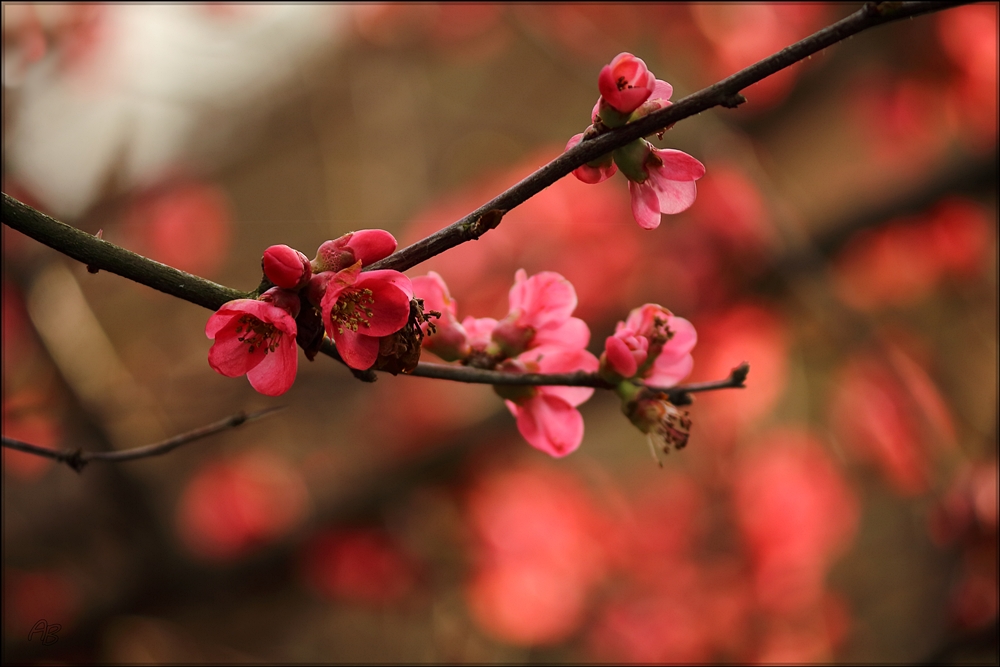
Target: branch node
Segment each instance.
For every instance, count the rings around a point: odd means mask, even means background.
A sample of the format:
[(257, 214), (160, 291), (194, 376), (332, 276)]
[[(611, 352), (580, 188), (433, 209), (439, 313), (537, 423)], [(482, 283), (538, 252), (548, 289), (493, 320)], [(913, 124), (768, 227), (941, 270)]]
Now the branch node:
[(738, 92), (725, 97), (719, 102), (723, 107), (733, 109), (748, 101), (741, 93)]
[(84, 457), (82, 449), (79, 448), (64, 458), (65, 463), (78, 473), (82, 473), (82, 471), (88, 462)]
[(749, 372), (750, 367), (748, 362), (745, 361), (733, 368), (730, 373), (730, 378), (733, 388), (746, 388), (745, 382)]

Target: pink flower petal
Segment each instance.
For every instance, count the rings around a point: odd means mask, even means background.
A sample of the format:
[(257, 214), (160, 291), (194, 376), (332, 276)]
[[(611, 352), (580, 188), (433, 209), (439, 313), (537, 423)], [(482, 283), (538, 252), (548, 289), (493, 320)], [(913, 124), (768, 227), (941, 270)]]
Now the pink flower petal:
[(706, 172), (703, 164), (695, 158), (681, 151), (672, 149), (658, 149), (654, 148), (653, 152), (662, 162), (662, 166), (650, 169), (650, 176), (657, 180), (682, 181), (692, 181), (702, 178)]
[(408, 321), (410, 310), (410, 296), (396, 286), (394, 282), (385, 281), (380, 279), (367, 280), (363, 276), (356, 285), (354, 289), (366, 289), (371, 290), (374, 302), (367, 307), (373, 314), (368, 320), (368, 326), (359, 329), (359, 333), (371, 336), (385, 336), (399, 331)]
[(297, 350), (294, 338), (289, 341), (284, 335), (278, 347), (274, 352), (267, 353), (256, 367), (248, 371), (247, 376), (250, 383), (256, 391), (269, 396), (277, 396), (286, 392), (293, 385), (297, 371)]
[(667, 214), (677, 214), (691, 207), (696, 199), (697, 189), (694, 181), (658, 181), (653, 184), (658, 198), (660, 212)]
[(625, 378), (630, 378), (634, 376), (639, 368), (636, 360), (628, 346), (619, 338), (615, 336), (611, 336), (606, 339), (605, 349), (608, 366), (611, 370)]
[(358, 333), (345, 329), (343, 333), (335, 332), (333, 338), (339, 353), (344, 361), (349, 367), (359, 370), (367, 370), (374, 364), (378, 356), (379, 348), (379, 338)]
[[(519, 356), (517, 360), (525, 362), (530, 361), (538, 365), (538, 372), (545, 373), (560, 373), (581, 371), (589, 373), (597, 370), (599, 363), (596, 357), (585, 349), (569, 349), (557, 345), (537, 348), (527, 351)], [(575, 407), (587, 401), (594, 394), (594, 389), (590, 387), (546, 386), (539, 388), (540, 393), (558, 397)]]
[(405, 294), (408, 299), (413, 297), (413, 289), (411, 280), (403, 274), (394, 270), (377, 270), (363, 273), (358, 281), (377, 280), (390, 283), (395, 286)]
[(411, 279), (414, 296), (423, 300), (425, 311), (430, 310), (441, 312), (443, 316), (450, 315), (453, 319), (457, 312), (457, 304), (451, 297), (449, 290), (440, 275), (435, 272), (431, 271), (425, 276), (419, 276)]
[(582, 441), (584, 429), (583, 419), (579, 412), (560, 397), (540, 393), (519, 406), (508, 400), (506, 404), (517, 420), (518, 429), (527, 442), (537, 449), (557, 458), (563, 457), (576, 450)]
[(657, 192), (648, 182), (640, 184), (629, 180), (628, 184), (631, 197), (631, 206), (633, 215), (636, 221), (642, 228), (651, 230), (658, 227), (660, 223), (660, 200)]
[(521, 311), (517, 323), (521, 326), (534, 328), (536, 332), (550, 326), (559, 325), (570, 317), (577, 304), (576, 292), (571, 283), (558, 273), (547, 271), (536, 274), (530, 278), (526, 278), (526, 272), (522, 269), (516, 273), (515, 284), (511, 289), (509, 294), (510, 312)]
[(583, 349), (588, 345), (590, 338), (589, 326), (581, 318), (571, 317), (562, 324), (553, 328), (543, 329), (537, 332), (531, 343), (532, 347), (552, 345), (558, 345), (565, 348)]
[(693, 368), (693, 356), (687, 353), (682, 358), (673, 360), (665, 359), (661, 356), (656, 359), (651, 370), (644, 379), (645, 384), (657, 387), (672, 387), (688, 376)]
[(260, 348), (250, 352), (250, 346), (238, 340), (239, 334), (235, 331), (240, 325), (238, 317), (230, 317), (224, 324), (222, 328), (215, 331), (216, 341), (209, 350), (208, 359), (210, 366), (217, 372), (227, 377), (239, 377), (256, 367), (264, 358), (264, 349)]
[(382, 259), (393, 253), (397, 246), (397, 241), (389, 232), (379, 229), (367, 229), (353, 232), (345, 245), (352, 250), (356, 259), (367, 265)]
[(649, 99), (654, 100), (662, 100), (664, 101), (669, 100), (672, 95), (673, 90), (671, 84), (665, 81), (657, 79), (654, 86), (653, 91)]

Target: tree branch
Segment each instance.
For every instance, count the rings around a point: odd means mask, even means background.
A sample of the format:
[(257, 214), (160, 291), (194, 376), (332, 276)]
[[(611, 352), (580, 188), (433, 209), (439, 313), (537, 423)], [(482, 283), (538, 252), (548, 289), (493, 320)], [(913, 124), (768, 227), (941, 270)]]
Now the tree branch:
[(478, 239), (488, 231), (498, 226), (503, 215), (579, 167), (635, 140), (661, 131), (682, 120), (717, 106), (733, 108), (746, 101), (740, 93), (745, 88), (836, 43), (875, 26), (956, 6), (966, 2), (868, 2), (858, 12), (742, 70), (667, 107), (636, 121), (608, 131), (590, 140), (581, 142), (468, 215), (433, 234), (381, 260), (363, 268), (363, 270), (392, 269), (403, 271), (464, 242)]
[(185, 444), (269, 415), (284, 409), (283, 405), (249, 413), (241, 412), (214, 423), (154, 444), (121, 451), (109, 452), (84, 452), (78, 449), (73, 451), (52, 449), (35, 445), (4, 436), (0, 444), (4, 447), (31, 454), (52, 459), (65, 464), (80, 473), (87, 463), (94, 461), (100, 461), (116, 463), (141, 459), (165, 454)]
[[(419, 377), (446, 379), (459, 382), (500, 385), (539, 386), (564, 386), (591, 387), (603, 389), (613, 389), (615, 385), (603, 379), (596, 373), (577, 372), (552, 374), (530, 373), (520, 374), (462, 366), (421, 362), (411, 375)], [(650, 388), (668, 394), (671, 401), (677, 404), (690, 403), (687, 394), (729, 388), (745, 388), (745, 381), (749, 371), (749, 364), (745, 361), (731, 370), (728, 377), (722, 380), (665, 387), (650, 386)]]

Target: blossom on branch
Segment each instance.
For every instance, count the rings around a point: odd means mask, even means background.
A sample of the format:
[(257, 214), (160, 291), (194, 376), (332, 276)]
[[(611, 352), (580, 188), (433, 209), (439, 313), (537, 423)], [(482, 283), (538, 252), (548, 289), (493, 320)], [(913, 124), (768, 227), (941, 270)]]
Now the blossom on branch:
[(629, 182), (633, 216), (643, 229), (654, 229), (660, 225), (660, 214), (677, 214), (691, 207), (696, 199), (697, 190), (695, 182), (704, 175), (705, 169), (702, 163), (684, 152), (672, 149), (657, 149), (644, 140), (640, 140), (644, 154), (639, 171), (642, 180), (635, 178), (619, 163)]
[(697, 334), (692, 324), (684, 318), (676, 317), (668, 310), (656, 304), (646, 304), (641, 307), (632, 310), (626, 321), (617, 323), (615, 334), (606, 339), (605, 350), (600, 359), (601, 374), (611, 381), (619, 381), (640, 377), (646, 384), (659, 387), (670, 387), (676, 385), (690, 373), (693, 367), (693, 359), (691, 352), (697, 341)]
[(410, 315), (410, 301), (413, 296), (413, 289), (409, 278), (394, 270), (361, 272), (362, 261), (358, 260), (355, 264), (336, 272), (325, 271), (313, 277), (308, 288), (310, 301), (320, 306), (325, 332), (333, 339), (339, 353), (349, 367), (359, 370), (366, 370), (372, 367), (379, 355), (380, 338), (396, 333), (406, 325)]
[(321, 244), (312, 263), (313, 273), (328, 272), (337, 272), (348, 268), (358, 262), (367, 265), (382, 259), (393, 253), (397, 246), (397, 241), (388, 231), (377, 229), (367, 229), (348, 233), (334, 240), (330, 240)]
[(411, 279), (414, 297), (422, 299), (425, 313), (432, 311), (440, 314), (434, 322), (425, 322), (421, 325), (424, 335), (422, 346), (446, 361), (453, 361), (464, 358), (468, 355), (470, 348), (466, 331), (457, 319), (457, 304), (452, 298), (442, 277), (432, 270), (425, 276), (419, 276)]
[(274, 288), (264, 293), (259, 300), (241, 299), (228, 302), (209, 318), (206, 328), (206, 336), (215, 341), (209, 351), (208, 360), (214, 370), (228, 377), (238, 377), (245, 374), (255, 390), (268, 396), (277, 396), (286, 392), (294, 381), (297, 370), (297, 357), (296, 342), (297, 326), (295, 320), (299, 310), (298, 294), (279, 288)]
[[(585, 426), (577, 407), (592, 396), (594, 389), (589, 387), (543, 386), (519, 386), (495, 385), (494, 389), (504, 399), (509, 410), (516, 419), (519, 432), (535, 448), (557, 458), (563, 457), (576, 450), (582, 441)], [(517, 373), (557, 373), (578, 371), (593, 372), (598, 368), (598, 359), (584, 349), (568, 349), (553, 345), (535, 348), (502, 363), (499, 370)]]
[(548, 271), (539, 273), (529, 278), (524, 270), (520, 268), (515, 275), (515, 283), (509, 293), (509, 313), (492, 332), (492, 337), (506, 356), (512, 357), (532, 348), (550, 345), (568, 349), (582, 349), (588, 344), (590, 335), (589, 329), (584, 321), (572, 316), (578, 302), (575, 289), (561, 274)]
[(626, 115), (632, 113), (650, 97), (657, 82), (656, 78), (647, 68), (644, 61), (624, 51), (614, 58), (609, 65), (603, 67), (598, 78), (598, 85), (601, 95), (601, 100), (618, 112)]
[[(594, 184), (604, 181), (620, 169), (629, 181), (633, 215), (643, 229), (654, 229), (660, 224), (660, 214), (677, 214), (687, 209), (696, 201), (696, 181), (704, 175), (706, 169), (700, 161), (678, 150), (654, 148), (646, 139), (640, 138), (608, 154), (597, 158), (574, 170), (574, 175), (583, 182)], [(622, 53), (601, 70), (599, 77), (600, 97), (592, 112), (592, 125), (587, 131), (571, 138), (566, 147), (567, 151), (585, 140), (598, 136), (604, 129), (619, 127), (671, 105), (672, 85), (655, 78), (642, 61), (629, 53)]]

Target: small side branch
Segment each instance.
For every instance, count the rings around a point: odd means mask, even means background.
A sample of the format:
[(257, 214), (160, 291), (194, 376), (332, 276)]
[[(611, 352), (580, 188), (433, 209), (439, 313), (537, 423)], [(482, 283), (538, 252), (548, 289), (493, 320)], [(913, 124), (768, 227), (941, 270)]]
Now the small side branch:
[(158, 443), (122, 451), (110, 452), (84, 452), (78, 449), (73, 451), (49, 449), (3, 436), (2, 441), (3, 447), (55, 460), (66, 464), (79, 473), (90, 461), (100, 461), (116, 463), (141, 459), (165, 454), (183, 445), (231, 428), (237, 427), (247, 422), (259, 419), (284, 409), (281, 405), (250, 413), (240, 412), (224, 419), (163, 441)]
[[(460, 382), (480, 384), (530, 386), (562, 386), (589, 387), (612, 390), (615, 386), (594, 373), (577, 372), (553, 374), (531, 373), (519, 374), (454, 365), (421, 362), (410, 376), (444, 379)], [(743, 362), (731, 370), (727, 378), (715, 381), (687, 384), (664, 388), (651, 386), (650, 388), (667, 394), (676, 405), (691, 403), (689, 394), (693, 393), (733, 388), (744, 388), (750, 367), (748, 362)]]

